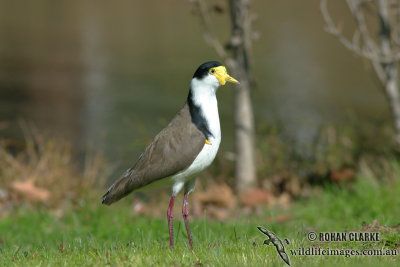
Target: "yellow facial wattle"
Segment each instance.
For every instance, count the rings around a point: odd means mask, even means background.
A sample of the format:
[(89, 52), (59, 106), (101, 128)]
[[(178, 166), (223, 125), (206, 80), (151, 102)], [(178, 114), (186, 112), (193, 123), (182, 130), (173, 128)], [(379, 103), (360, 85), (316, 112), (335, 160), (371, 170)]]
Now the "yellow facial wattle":
[(209, 73), (213, 75), (217, 78), (221, 85), (225, 85), (227, 83), (225, 82), (230, 82), (239, 84), (239, 82), (228, 74), (226, 68), (223, 66), (220, 66), (216, 67), (210, 68)]

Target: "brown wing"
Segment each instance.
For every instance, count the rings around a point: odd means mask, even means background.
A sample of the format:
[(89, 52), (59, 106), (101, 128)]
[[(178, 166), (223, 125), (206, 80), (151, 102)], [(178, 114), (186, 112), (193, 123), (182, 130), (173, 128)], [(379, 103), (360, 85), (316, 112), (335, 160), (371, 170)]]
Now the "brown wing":
[(123, 176), (114, 183), (103, 197), (102, 202), (105, 204), (110, 204), (122, 198), (134, 190), (144, 186), (162, 178), (171, 176), (189, 167), (204, 146), (206, 139), (204, 135), (192, 122), (188, 104), (187, 102), (167, 127), (163, 129), (141, 155), (137, 163), (123, 174)]

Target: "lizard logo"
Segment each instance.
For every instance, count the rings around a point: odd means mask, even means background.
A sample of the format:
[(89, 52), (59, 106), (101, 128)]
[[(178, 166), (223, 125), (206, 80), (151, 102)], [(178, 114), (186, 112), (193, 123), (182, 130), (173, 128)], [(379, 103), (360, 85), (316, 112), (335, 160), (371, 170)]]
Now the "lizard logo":
[[(258, 230), (269, 237), (268, 239), (264, 240), (263, 244), (268, 245), (272, 244), (273, 245), (274, 245), (276, 249), (278, 254), (282, 259), (284, 262), (290, 266), (290, 260), (288, 255), (285, 250), (285, 247), (283, 243), (279, 237), (274, 233), (260, 226), (257, 226)], [(285, 238), (285, 242), (289, 245), (290, 244), (289, 240)]]

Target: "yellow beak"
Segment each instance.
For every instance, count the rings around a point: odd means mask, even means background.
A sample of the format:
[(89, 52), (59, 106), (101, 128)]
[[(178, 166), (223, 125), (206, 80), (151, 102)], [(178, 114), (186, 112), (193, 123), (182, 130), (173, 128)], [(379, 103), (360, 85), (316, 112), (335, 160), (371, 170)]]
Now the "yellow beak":
[(230, 82), (239, 84), (239, 82), (235, 79), (229, 75), (228, 74), (225, 67), (223, 66), (219, 66), (212, 69), (215, 70), (214, 73), (210, 73), (212, 74), (217, 78), (221, 85), (225, 85), (227, 83), (225, 82)]

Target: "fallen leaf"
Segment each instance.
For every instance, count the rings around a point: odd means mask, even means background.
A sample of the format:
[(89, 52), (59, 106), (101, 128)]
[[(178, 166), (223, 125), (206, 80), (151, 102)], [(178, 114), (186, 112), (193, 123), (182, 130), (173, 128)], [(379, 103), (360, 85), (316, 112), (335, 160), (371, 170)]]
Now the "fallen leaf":
[(281, 207), (286, 208), (288, 208), (290, 205), (292, 200), (289, 194), (285, 192), (281, 194), (277, 199), (277, 200), (276, 204)]
[(349, 168), (344, 167), (330, 171), (330, 177), (332, 181), (338, 184), (341, 184), (346, 182), (353, 181), (355, 178), (355, 174), (353, 170)]
[(196, 217), (201, 217), (205, 209), (206, 213), (209, 218), (216, 218), (222, 220), (227, 219), (229, 216), (231, 211), (235, 208), (236, 204), (236, 199), (231, 189), (228, 185), (224, 184), (216, 184), (209, 187), (206, 191), (195, 194), (193, 198), (193, 212)]
[(29, 180), (21, 181), (14, 181), (11, 186), (13, 190), (20, 194), (27, 199), (31, 201), (41, 201), (43, 202), (49, 199), (50, 195), (49, 191), (43, 188), (38, 187), (34, 185), (34, 180), (32, 179), (27, 179)]
[(232, 190), (228, 185), (224, 184), (220, 184), (218, 185), (214, 185), (208, 188), (206, 191), (198, 193), (196, 196), (196, 200), (200, 202), (204, 205), (213, 205), (219, 207), (230, 209), (233, 209), (236, 204), (236, 200), (233, 194)]
[(273, 196), (269, 193), (261, 189), (255, 188), (253, 188), (239, 194), (241, 202), (246, 206), (255, 207), (256, 207), (260, 205), (267, 204), (271, 204), (275, 201), (275, 197)]
[(289, 214), (279, 214), (281, 215), (277, 215), (274, 217), (270, 217), (265, 220), (269, 223), (275, 222), (276, 223), (278, 223), (283, 222), (288, 220), (291, 219), (291, 215)]

